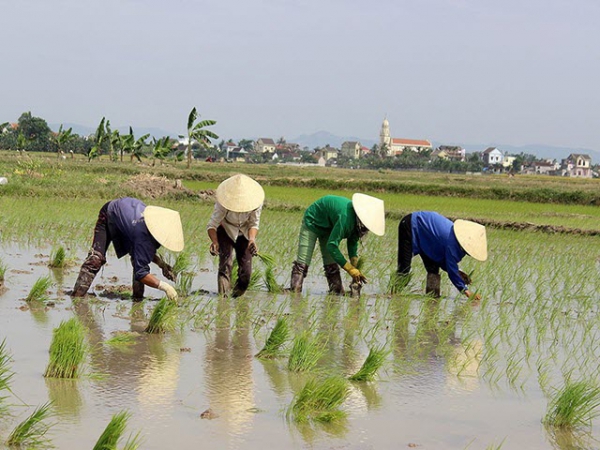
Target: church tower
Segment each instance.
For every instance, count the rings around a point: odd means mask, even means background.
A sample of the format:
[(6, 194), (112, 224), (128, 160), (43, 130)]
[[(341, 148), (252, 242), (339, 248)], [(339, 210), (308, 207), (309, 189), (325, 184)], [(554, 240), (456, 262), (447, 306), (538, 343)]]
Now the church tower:
[(388, 153), (391, 151), (391, 137), (389, 127), (389, 123), (387, 119), (388, 118), (384, 118), (381, 129), (380, 136), (380, 147), (386, 146)]

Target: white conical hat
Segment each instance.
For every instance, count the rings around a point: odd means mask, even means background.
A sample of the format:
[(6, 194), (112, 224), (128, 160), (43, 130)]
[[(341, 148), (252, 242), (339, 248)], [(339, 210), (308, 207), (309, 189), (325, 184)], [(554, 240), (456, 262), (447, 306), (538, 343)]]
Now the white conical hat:
[(218, 187), (215, 194), (218, 202), (229, 211), (238, 212), (248, 212), (256, 209), (263, 204), (265, 196), (263, 188), (254, 179), (242, 174), (237, 174), (223, 181)]
[(181, 221), (179, 212), (166, 208), (155, 206), (146, 206), (143, 214), (147, 228), (155, 239), (163, 246), (169, 250), (176, 252), (183, 250), (184, 246), (184, 239)]
[(458, 219), (454, 223), (454, 232), (458, 241), (463, 248), (469, 255), (477, 260), (482, 261), (487, 260), (487, 242), (485, 226), (471, 221)]
[(383, 200), (364, 194), (355, 193), (352, 197), (352, 202), (355, 212), (360, 220), (370, 231), (379, 236), (383, 236), (385, 232), (385, 217), (384, 204)]

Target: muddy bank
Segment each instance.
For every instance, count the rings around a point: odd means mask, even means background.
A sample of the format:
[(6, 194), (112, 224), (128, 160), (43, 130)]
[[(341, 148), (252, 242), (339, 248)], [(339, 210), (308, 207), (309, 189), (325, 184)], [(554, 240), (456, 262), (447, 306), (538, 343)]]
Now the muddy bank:
[(121, 188), (126, 192), (129, 192), (138, 197), (155, 199), (158, 198), (173, 197), (177, 198), (182, 197), (197, 197), (203, 200), (213, 200), (214, 196), (214, 190), (194, 191), (184, 187), (180, 179), (170, 179), (164, 176), (157, 176), (144, 173), (133, 176), (121, 184)]

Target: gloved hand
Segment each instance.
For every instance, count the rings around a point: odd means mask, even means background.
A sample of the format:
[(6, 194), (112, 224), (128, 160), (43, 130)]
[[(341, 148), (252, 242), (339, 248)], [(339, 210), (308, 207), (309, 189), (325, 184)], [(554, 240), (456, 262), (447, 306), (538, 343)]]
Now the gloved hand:
[(162, 268), (162, 273), (164, 277), (172, 281), (175, 281), (176, 277), (176, 276), (171, 266), (165, 263)]
[(355, 267), (357, 267), (359, 258), (358, 256), (355, 256), (350, 258), (350, 264)]
[(249, 242), (248, 249), (250, 253), (252, 256), (256, 256), (258, 253), (258, 248), (256, 243), (254, 240), (250, 240)]
[(219, 255), (219, 244), (217, 243), (211, 243), (209, 251), (212, 256), (216, 256)]
[(178, 295), (174, 287), (167, 283), (162, 281), (160, 281), (158, 286), (158, 290), (159, 289), (165, 292), (167, 296), (170, 300), (176, 301), (178, 297)]
[(361, 272), (350, 263), (348, 261), (343, 267), (353, 279), (354, 282), (359, 283), (366, 284), (367, 280)]
[(459, 269), (458, 271), (460, 276), (465, 284), (468, 285), (469, 285), (472, 283), (472, 279), (471, 278), (468, 274), (463, 271)]

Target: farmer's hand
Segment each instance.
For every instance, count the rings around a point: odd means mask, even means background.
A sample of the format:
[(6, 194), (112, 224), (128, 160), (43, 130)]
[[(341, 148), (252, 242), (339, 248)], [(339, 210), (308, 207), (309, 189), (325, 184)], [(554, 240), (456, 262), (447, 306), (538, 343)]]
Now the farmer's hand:
[(351, 263), (347, 262), (343, 267), (352, 278), (354, 282), (364, 284), (368, 283), (367, 282), (366, 276), (365, 278), (363, 274), (361, 274), (360, 270), (354, 267)]
[(460, 276), (465, 284), (468, 285), (469, 285), (472, 283), (472, 279), (471, 278), (468, 274), (463, 271), (459, 269), (458, 271)]
[(254, 240), (250, 240), (249, 242), (248, 249), (250, 253), (252, 256), (256, 256), (258, 253), (258, 248), (256, 243)]
[(477, 301), (480, 301), (481, 299), (481, 295), (477, 293), (472, 293), (471, 291), (467, 290), (465, 290), (464, 293), (469, 299), (472, 298)]
[(160, 280), (158, 287), (160, 290), (164, 291), (167, 296), (170, 300), (176, 301), (178, 297), (178, 295), (176, 291), (173, 286), (172, 286), (168, 283), (161, 281)]
[(209, 251), (212, 256), (216, 256), (219, 255), (219, 244), (215, 242), (211, 243)]
[(162, 268), (162, 273), (164, 277), (172, 281), (175, 281), (176, 277), (175, 272), (174, 274), (173, 269), (168, 263), (167, 265), (166, 262)]

